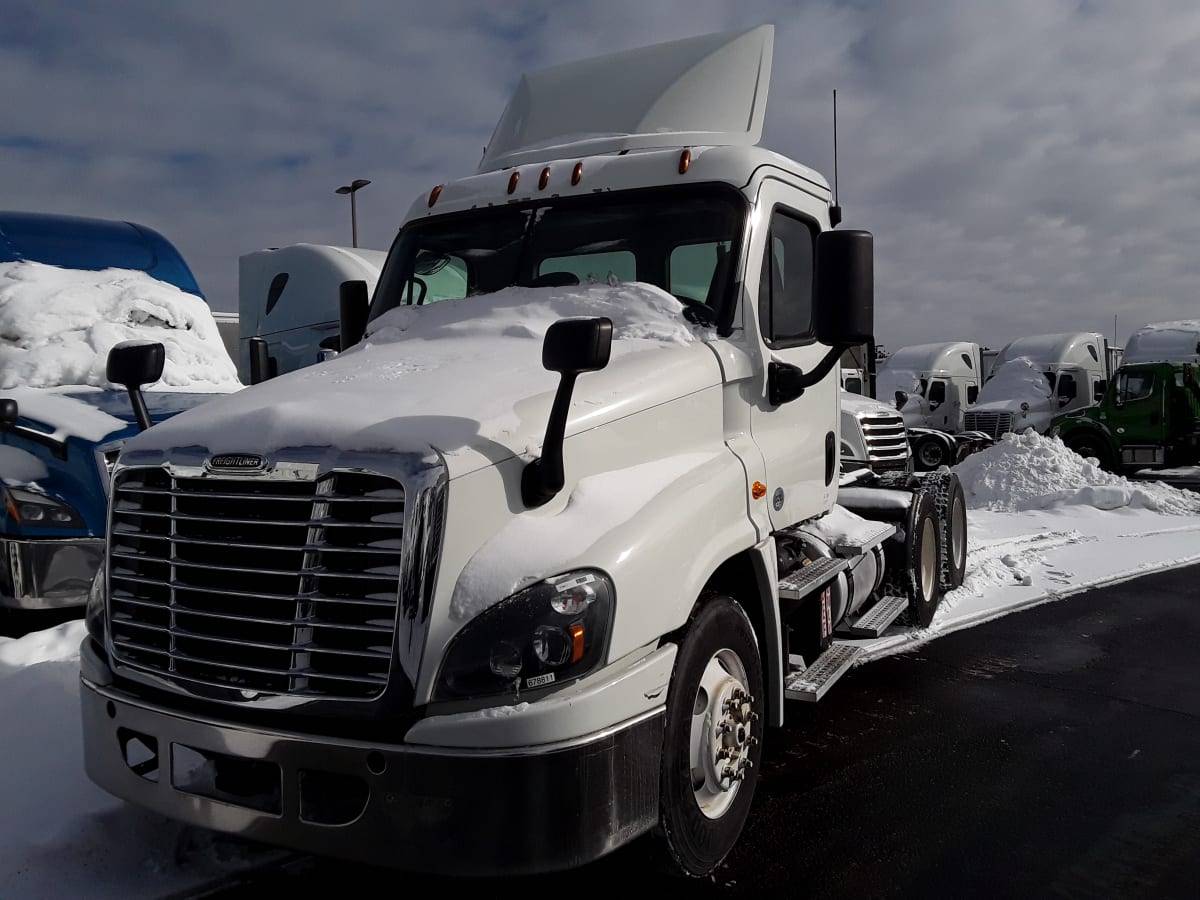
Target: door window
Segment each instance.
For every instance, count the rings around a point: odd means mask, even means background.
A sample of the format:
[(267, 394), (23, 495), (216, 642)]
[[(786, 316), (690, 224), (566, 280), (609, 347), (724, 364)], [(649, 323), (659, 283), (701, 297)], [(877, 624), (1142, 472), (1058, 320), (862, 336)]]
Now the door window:
[(1078, 393), (1076, 381), (1073, 375), (1065, 373), (1061, 373), (1058, 380), (1057, 395), (1060, 407), (1068, 404), (1076, 398)]
[(946, 382), (934, 379), (929, 386), (928, 397), (931, 406), (943, 404), (946, 400)]
[(1118, 384), (1118, 396), (1121, 403), (1128, 403), (1148, 398), (1152, 395), (1153, 383), (1153, 373), (1126, 373), (1121, 375)]
[(777, 209), (772, 216), (760, 279), (759, 296), (759, 315), (762, 329), (768, 346), (790, 346), (811, 342), (813, 334), (813, 285), (815, 228), (799, 217)]
[(967, 400), (968, 404), (973, 404), (977, 401), (980, 388), (976, 385), (969, 385), (967, 389)]

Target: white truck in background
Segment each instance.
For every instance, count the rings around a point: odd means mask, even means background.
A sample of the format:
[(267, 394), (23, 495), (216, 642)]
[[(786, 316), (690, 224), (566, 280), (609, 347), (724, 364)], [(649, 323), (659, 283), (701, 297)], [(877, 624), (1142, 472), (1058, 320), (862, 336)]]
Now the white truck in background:
[[(107, 791), (176, 819), (302, 850), (429, 872), (494, 875), (573, 868), (649, 833), (673, 866), (696, 877), (712, 872), (735, 844), (751, 811), (767, 727), (783, 724), (789, 699), (816, 702), (863, 652), (852, 636), (878, 634), (901, 615), (928, 626), (943, 592), (962, 583), (968, 532), (962, 490), (952, 472), (840, 475), (839, 353), (872, 337), (873, 265), (869, 233), (833, 230), (841, 216), (822, 175), (760, 147), (774, 29), (763, 27), (703, 36), (548, 69), (523, 77), (474, 175), (436, 186), (414, 201), (383, 268), (364, 329), (342, 331), (338, 357), (268, 380), (151, 429), (125, 446), (114, 470), (105, 573), (94, 582), (81, 654), (81, 701), (87, 773)], [(342, 323), (362, 321), (366, 291), (343, 290)]]
[(318, 362), (323, 348), (332, 350), (339, 332), (338, 301), (340, 284), (360, 280), (376, 283), (386, 255), (385, 251), (302, 243), (250, 252), (239, 257), (239, 347), (234, 357), (243, 383), (253, 383)]
[(1048, 430), (1055, 415), (1093, 405), (1101, 399), (1121, 360), (1121, 349), (1110, 346), (1104, 334), (1089, 332), (1070, 332), (1033, 336), (1014, 340), (1004, 347), (997, 356), (990, 376), (980, 392), (978, 403), (964, 414), (964, 428), (983, 432), (995, 439), (1005, 432), (1019, 432), (1031, 427), (1040, 434)]
[(1124, 349), (1122, 364), (1161, 362), (1200, 364), (1200, 320), (1179, 320), (1147, 324), (1130, 335)]
[(930, 429), (950, 433), (964, 431), (964, 415), (968, 407), (976, 402), (984, 380), (980, 345), (972, 342), (956, 341), (902, 347), (880, 364), (877, 375), (878, 395), (888, 400), (894, 399), (908, 427)]

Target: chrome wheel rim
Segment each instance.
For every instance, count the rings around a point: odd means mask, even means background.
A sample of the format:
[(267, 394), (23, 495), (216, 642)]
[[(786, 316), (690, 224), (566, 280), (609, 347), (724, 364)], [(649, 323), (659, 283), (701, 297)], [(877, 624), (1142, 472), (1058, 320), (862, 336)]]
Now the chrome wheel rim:
[(951, 531), (952, 549), (956, 570), (961, 569), (965, 566), (966, 550), (966, 533), (967, 527), (965, 511), (961, 497), (955, 496), (951, 511)]
[(689, 752), (692, 787), (698, 808), (708, 819), (718, 819), (728, 811), (753, 763), (749, 758), (751, 747), (759, 741), (753, 732), (758, 716), (753, 711), (754, 697), (749, 693), (746, 671), (739, 656), (732, 650), (720, 649), (710, 658), (700, 678), (693, 704)]
[(920, 550), (919, 573), (922, 603), (932, 596), (937, 577), (937, 539), (933, 529), (927, 526), (922, 530)]

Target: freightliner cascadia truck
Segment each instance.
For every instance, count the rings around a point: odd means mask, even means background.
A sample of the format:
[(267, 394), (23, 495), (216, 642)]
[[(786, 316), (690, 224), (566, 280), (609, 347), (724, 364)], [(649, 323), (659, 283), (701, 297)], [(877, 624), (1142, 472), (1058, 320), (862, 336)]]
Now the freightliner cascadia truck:
[(943, 592), (961, 583), (967, 534), (961, 487), (948, 468), (921, 476), (840, 467), (838, 356), (873, 336), (872, 240), (868, 232), (832, 229), (841, 215), (819, 173), (759, 146), (774, 34), (768, 26), (634, 50), (525, 75), (500, 120), (475, 174), (423, 192), (404, 221), (367, 307), (366, 286), (342, 288), (340, 354), (161, 423), (125, 445), (114, 467), (105, 568), (91, 590), (81, 664), (86, 770), (109, 792), (178, 820), (310, 852), (434, 873), (514, 874), (576, 867), (638, 838), (689, 875), (710, 873), (732, 849), (751, 811), (763, 745), (793, 703), (818, 701), (864, 650), (858, 642), (899, 620), (928, 626)]

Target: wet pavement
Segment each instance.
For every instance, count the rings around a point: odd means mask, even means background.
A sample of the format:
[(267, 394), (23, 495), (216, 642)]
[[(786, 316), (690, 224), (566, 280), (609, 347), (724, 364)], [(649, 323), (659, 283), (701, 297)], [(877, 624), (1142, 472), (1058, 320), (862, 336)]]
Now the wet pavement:
[(790, 705), (787, 727), (767, 734), (761, 780), (749, 823), (738, 846), (712, 878), (691, 881), (663, 875), (651, 865), (645, 846), (637, 843), (574, 873), (527, 879), (472, 881), (425, 877), (305, 857), (206, 893), (206, 897), (257, 897), (277, 891), (300, 897), (394, 888), (396, 892), (472, 890), (601, 894), (669, 892), (688, 896), (885, 897), (1195, 897), (1200, 886), (1200, 566), (1156, 574), (1042, 606), (939, 639), (918, 651), (853, 669), (818, 706)]

